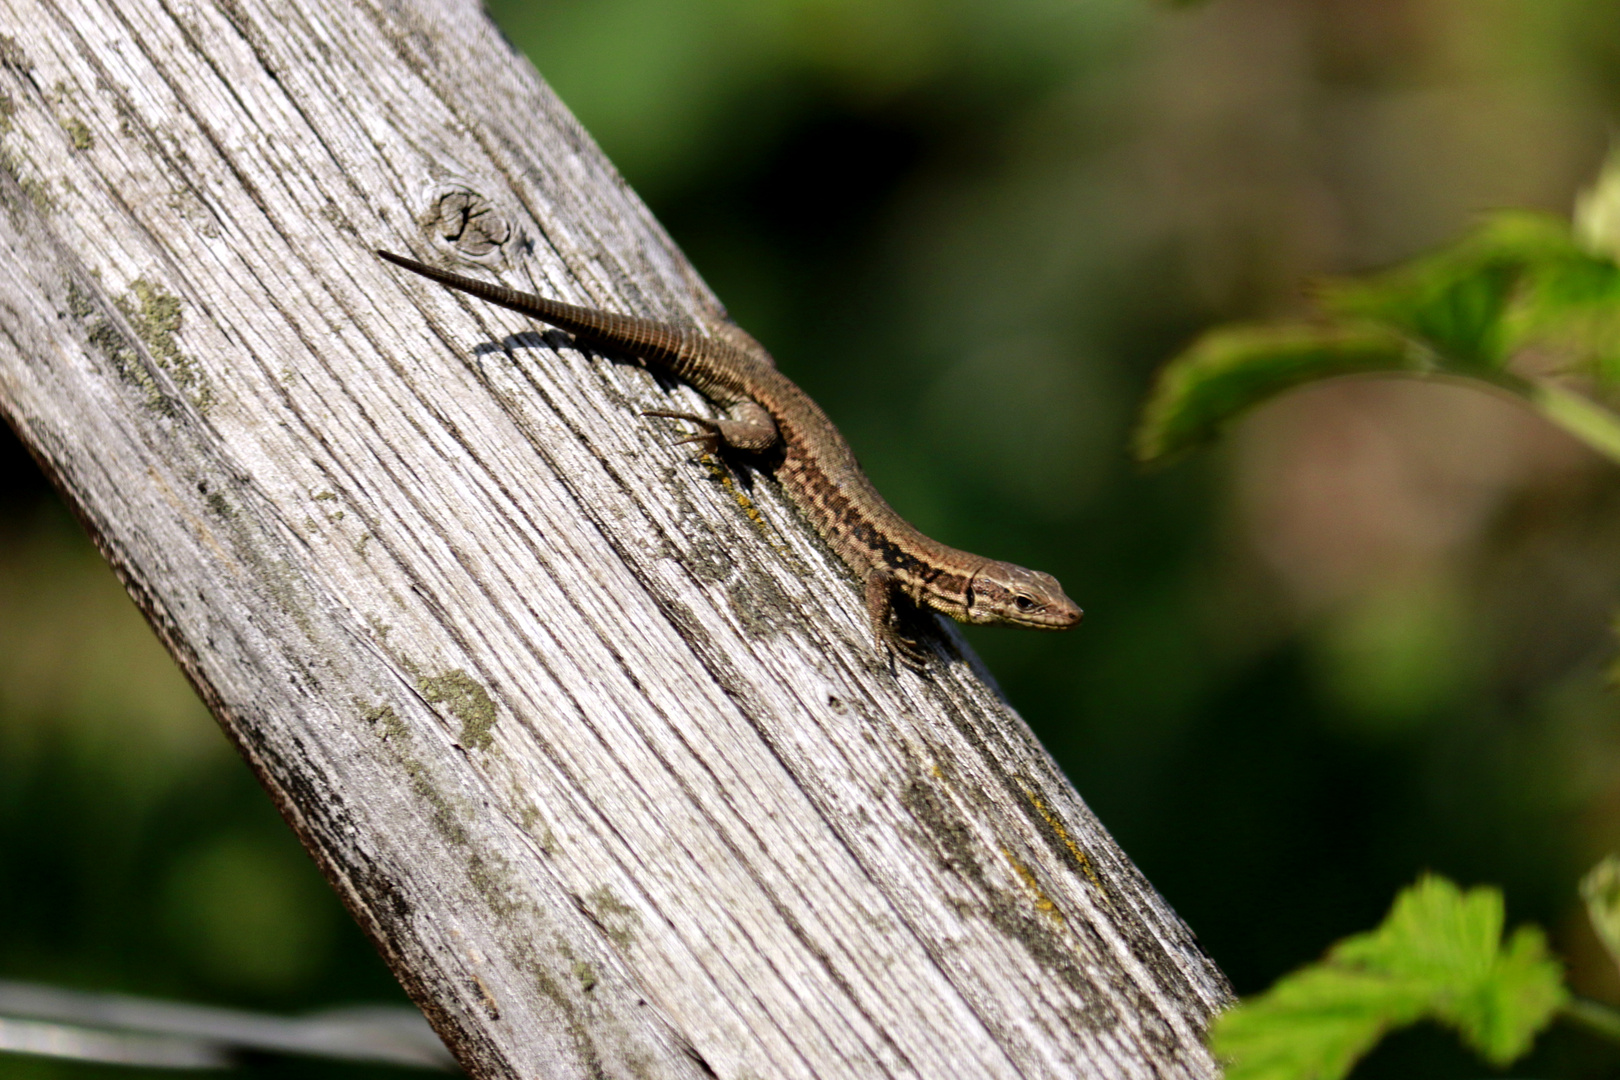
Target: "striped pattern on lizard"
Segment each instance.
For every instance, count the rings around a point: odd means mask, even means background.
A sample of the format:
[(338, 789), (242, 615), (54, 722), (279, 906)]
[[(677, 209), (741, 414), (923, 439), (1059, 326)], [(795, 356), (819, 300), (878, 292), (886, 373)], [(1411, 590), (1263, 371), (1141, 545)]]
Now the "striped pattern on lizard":
[(703, 433), (688, 439), (714, 454), (722, 446), (752, 454), (782, 447), (775, 475), (788, 496), (840, 558), (863, 580), (866, 605), (878, 646), (915, 670), (925, 668), (929, 652), (906, 628), (897, 597), (964, 622), (1062, 630), (1077, 625), (1083, 614), (1051, 575), (955, 549), (925, 536), (891, 508), (865, 476), (848, 444), (817, 404), (777, 369), (764, 347), (734, 325), (711, 337), (692, 328), (577, 306), (489, 284), (380, 250), (381, 258), (439, 283), (570, 332), (581, 345), (636, 357), (690, 385), (729, 414), (718, 419), (677, 411), (650, 411), (646, 415), (686, 420), (699, 426)]

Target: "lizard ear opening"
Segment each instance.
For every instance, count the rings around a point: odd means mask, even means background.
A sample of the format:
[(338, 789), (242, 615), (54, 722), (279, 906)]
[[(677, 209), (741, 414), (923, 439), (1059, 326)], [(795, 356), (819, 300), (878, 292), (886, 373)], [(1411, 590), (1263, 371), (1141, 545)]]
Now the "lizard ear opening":
[(993, 598), (983, 586), (989, 584), (991, 594), (994, 590), (994, 583), (987, 580), (981, 582), (982, 567), (969, 578), (965, 590), (965, 602), (962, 619), (969, 624), (976, 624), (994, 621)]

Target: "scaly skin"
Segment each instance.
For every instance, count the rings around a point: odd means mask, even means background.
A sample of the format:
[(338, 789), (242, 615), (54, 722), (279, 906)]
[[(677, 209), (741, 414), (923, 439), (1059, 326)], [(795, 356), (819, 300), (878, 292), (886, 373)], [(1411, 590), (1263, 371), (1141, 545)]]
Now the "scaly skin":
[(834, 550), (865, 583), (865, 597), (878, 644), (915, 669), (927, 665), (927, 650), (897, 627), (896, 595), (963, 622), (1064, 630), (1077, 624), (1083, 615), (1052, 576), (951, 548), (920, 533), (889, 506), (863, 473), (846, 441), (816, 403), (776, 369), (767, 351), (744, 332), (728, 326), (723, 337), (711, 337), (681, 326), (576, 306), (488, 284), (380, 250), (379, 257), (432, 280), (570, 332), (583, 345), (637, 357), (687, 383), (732, 414), (723, 420), (676, 412), (648, 413), (697, 422), (705, 432), (693, 439), (712, 452), (721, 445), (756, 453), (781, 444), (784, 452), (775, 473), (784, 490)]

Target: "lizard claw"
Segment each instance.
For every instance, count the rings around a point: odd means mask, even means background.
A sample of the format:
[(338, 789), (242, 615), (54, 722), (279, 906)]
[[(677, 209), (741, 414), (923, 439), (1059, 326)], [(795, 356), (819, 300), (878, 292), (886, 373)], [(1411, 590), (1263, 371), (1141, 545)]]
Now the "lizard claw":
[(865, 596), (868, 613), (876, 639), (879, 653), (898, 660), (905, 666), (920, 673), (927, 668), (930, 658), (930, 651), (924, 643), (904, 633), (901, 628), (906, 624), (895, 604), (898, 595), (895, 589), (895, 579), (886, 568), (879, 566), (871, 569), (866, 576)]
[(696, 414), (686, 412), (657, 410), (642, 411), (643, 416), (684, 420), (697, 424), (706, 430), (694, 435), (679, 440), (673, 445), (698, 444), (705, 453), (713, 456), (718, 454), (721, 439), (719, 426), (715, 420)]
[(914, 671), (923, 672), (928, 668), (932, 653), (923, 642), (902, 634), (890, 626), (879, 640), (880, 648), (906, 667)]
[(705, 432), (677, 440), (673, 445), (677, 446), (689, 444), (698, 444), (705, 453), (712, 456), (718, 454), (719, 448), (719, 438), (712, 433)]
[(641, 415), (649, 417), (657, 417), (691, 421), (712, 429), (719, 426), (714, 419), (697, 414), (681, 411), (659, 410), (643, 410)]

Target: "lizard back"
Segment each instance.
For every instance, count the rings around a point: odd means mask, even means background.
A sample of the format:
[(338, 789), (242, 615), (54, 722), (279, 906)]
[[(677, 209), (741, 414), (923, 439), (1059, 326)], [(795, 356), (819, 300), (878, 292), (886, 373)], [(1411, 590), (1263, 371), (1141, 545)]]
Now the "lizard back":
[(719, 338), (654, 320), (582, 307), (483, 282), (379, 250), (378, 256), (432, 280), (571, 332), (581, 344), (634, 356), (675, 376), (718, 404), (728, 406), (753, 400), (774, 418), (784, 446), (784, 456), (775, 473), (785, 492), (836, 553), (860, 578), (875, 570), (885, 571), (911, 600), (960, 619), (966, 619), (972, 604), (974, 579), (993, 561), (943, 544), (921, 533), (889, 506), (865, 475), (847, 441), (813, 399), (777, 370), (767, 350), (740, 330)]

